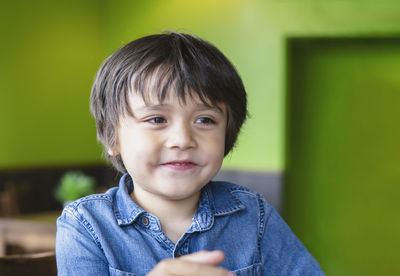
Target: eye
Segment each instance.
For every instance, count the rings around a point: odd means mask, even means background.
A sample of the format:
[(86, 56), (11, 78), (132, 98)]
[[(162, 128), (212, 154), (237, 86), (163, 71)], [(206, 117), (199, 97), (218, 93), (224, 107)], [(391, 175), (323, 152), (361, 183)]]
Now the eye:
[(152, 124), (163, 124), (167, 122), (166, 119), (165, 119), (162, 117), (154, 117), (149, 119), (145, 122), (148, 122)]
[(212, 125), (217, 123), (212, 119), (208, 117), (201, 117), (197, 119), (196, 119), (195, 123), (207, 125)]

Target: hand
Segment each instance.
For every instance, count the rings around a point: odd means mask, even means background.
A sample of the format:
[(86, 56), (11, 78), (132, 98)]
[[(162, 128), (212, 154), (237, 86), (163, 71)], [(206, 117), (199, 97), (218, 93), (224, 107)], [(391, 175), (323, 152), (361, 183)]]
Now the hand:
[(222, 263), (225, 257), (223, 251), (199, 251), (199, 252), (173, 259), (167, 259), (162, 261), (158, 263), (155, 267), (147, 276), (211, 276), (209, 275), (218, 276), (233, 276), (233, 274), (226, 270), (216, 266)]

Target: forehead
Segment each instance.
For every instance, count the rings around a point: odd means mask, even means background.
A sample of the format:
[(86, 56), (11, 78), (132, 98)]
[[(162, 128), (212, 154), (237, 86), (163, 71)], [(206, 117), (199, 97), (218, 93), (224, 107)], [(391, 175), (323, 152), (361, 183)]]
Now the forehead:
[(143, 107), (152, 107), (173, 106), (177, 107), (190, 106), (197, 107), (195, 108), (206, 110), (206, 109), (213, 110), (223, 113), (227, 111), (224, 103), (213, 103), (210, 99), (202, 97), (197, 93), (192, 91), (187, 93), (183, 96), (175, 91), (170, 91), (166, 93), (164, 98), (160, 97), (159, 93), (155, 92), (147, 93), (146, 94), (133, 91), (128, 94), (128, 102), (130, 110)]

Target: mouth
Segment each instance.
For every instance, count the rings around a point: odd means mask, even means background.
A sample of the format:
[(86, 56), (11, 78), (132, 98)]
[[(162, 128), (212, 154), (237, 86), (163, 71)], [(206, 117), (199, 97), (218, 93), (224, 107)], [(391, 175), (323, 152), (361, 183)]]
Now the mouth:
[(197, 164), (193, 162), (184, 160), (173, 160), (175, 161), (171, 161), (161, 164), (164, 168), (165, 167), (175, 170), (188, 170), (193, 168), (197, 166)]

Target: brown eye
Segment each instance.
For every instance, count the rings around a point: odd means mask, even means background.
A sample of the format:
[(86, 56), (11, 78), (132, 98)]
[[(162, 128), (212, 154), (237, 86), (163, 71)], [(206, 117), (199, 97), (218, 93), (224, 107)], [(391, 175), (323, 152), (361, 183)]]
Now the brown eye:
[(217, 123), (212, 119), (208, 117), (202, 117), (198, 118), (195, 122), (199, 124), (203, 124), (207, 125), (214, 124)]
[(156, 117), (152, 118), (146, 121), (153, 124), (163, 124), (167, 122), (164, 118), (160, 117)]

